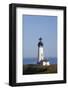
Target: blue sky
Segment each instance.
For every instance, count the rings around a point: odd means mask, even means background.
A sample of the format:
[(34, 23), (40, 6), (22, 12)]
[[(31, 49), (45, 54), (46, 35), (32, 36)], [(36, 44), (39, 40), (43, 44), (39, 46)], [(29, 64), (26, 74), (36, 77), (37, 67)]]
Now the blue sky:
[(23, 22), (24, 20), (24, 58), (28, 58), (37, 57), (38, 53), (37, 55), (38, 51), (38, 46), (37, 45), (39, 40), (38, 40), (41, 36), (43, 40), (42, 41), (44, 45), (44, 53), (45, 57), (57, 57), (57, 16), (38, 16), (24, 15), (23, 20), (24, 18)]

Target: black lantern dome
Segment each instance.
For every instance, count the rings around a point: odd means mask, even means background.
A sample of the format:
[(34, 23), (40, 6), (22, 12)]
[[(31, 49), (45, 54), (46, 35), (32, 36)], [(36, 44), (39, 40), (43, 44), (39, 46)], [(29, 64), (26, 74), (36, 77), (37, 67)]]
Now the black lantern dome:
[(40, 36), (39, 40), (40, 40), (38, 44), (38, 47), (43, 46), (42, 39)]

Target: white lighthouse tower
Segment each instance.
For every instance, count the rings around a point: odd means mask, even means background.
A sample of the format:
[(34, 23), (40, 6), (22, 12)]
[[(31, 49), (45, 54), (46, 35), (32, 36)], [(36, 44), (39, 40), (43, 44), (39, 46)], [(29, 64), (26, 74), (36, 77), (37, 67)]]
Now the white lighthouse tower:
[(42, 38), (39, 38), (38, 49), (38, 64), (42, 64), (43, 66), (47, 65), (45, 66), (49, 66), (50, 64), (48, 60), (44, 58), (44, 46), (42, 42)]
[(42, 38), (39, 38), (40, 42), (39, 40), (38, 47), (38, 62), (42, 61), (43, 59), (44, 61), (44, 51), (43, 47)]

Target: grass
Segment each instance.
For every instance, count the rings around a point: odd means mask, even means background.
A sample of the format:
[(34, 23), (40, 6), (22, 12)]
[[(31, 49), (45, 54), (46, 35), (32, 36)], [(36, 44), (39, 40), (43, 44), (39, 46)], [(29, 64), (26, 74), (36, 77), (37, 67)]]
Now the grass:
[(24, 64), (23, 67), (23, 73), (24, 75), (35, 74), (46, 74), (57, 73), (57, 64), (52, 64), (49, 66), (45, 66), (37, 64)]

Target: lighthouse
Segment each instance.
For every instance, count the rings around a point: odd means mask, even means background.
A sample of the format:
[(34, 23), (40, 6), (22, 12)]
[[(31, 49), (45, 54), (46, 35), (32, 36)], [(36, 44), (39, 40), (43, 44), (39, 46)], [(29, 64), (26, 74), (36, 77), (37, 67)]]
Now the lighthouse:
[(43, 45), (42, 38), (39, 38), (38, 49), (38, 63), (40, 63), (43, 59), (44, 61), (44, 50)]
[(38, 46), (38, 62), (37, 63), (42, 65), (45, 66), (45, 65), (47, 66), (51, 65), (50, 64), (48, 60), (44, 58), (44, 47), (41, 36), (39, 39)]

